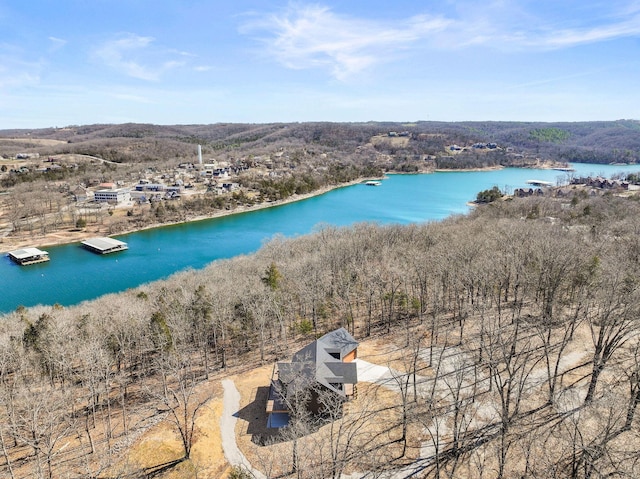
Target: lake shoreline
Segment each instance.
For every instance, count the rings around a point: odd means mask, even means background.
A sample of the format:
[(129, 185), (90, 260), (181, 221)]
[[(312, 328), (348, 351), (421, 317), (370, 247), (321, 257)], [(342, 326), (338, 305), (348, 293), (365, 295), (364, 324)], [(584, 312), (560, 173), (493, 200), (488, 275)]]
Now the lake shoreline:
[[(122, 224), (128, 209), (120, 208), (113, 217), (103, 216), (105, 222), (116, 221), (123, 231), (131, 226), (132, 232), (120, 238), (129, 244), (129, 250), (109, 257), (87, 253), (76, 241), (105, 235), (91, 227), (45, 238), (36, 230), (32, 237), (27, 231), (23, 236), (32, 246), (48, 243), (57, 245), (44, 249), (50, 252), (53, 261), (22, 268), (5, 256), (0, 257), (3, 266), (1, 283), (5, 286), (0, 302), (0, 311), (11, 312), (21, 305), (27, 307), (57, 304), (68, 306), (109, 294), (137, 288), (141, 285), (166, 278), (178, 272), (190, 269), (198, 270), (216, 261), (254, 253), (277, 234), (286, 239), (315, 232), (320, 224), (340, 228), (364, 222), (385, 225), (423, 224), (470, 212), (470, 203), (478, 192), (500, 185), (517, 188), (533, 177), (551, 182), (559, 173), (547, 170), (535, 173), (515, 167), (491, 172), (469, 172), (463, 175), (443, 174), (388, 175), (380, 187), (372, 188), (359, 181), (338, 185), (279, 201), (239, 209), (215, 211), (215, 216), (227, 217), (203, 222), (213, 216), (182, 215), (177, 225), (161, 224), (152, 217), (156, 225)], [(603, 176), (620, 173), (620, 167), (601, 168)], [(577, 174), (591, 170), (591, 166), (576, 165)], [(259, 209), (256, 214), (248, 215), (241, 214)], [(637, 172), (640, 166), (635, 166), (632, 171)], [(350, 184), (359, 186), (345, 189)]]
[(250, 212), (297, 202), (321, 195), (337, 189), (357, 185), (369, 179), (360, 178), (343, 184), (326, 186), (312, 192), (303, 194), (295, 194), (285, 199), (269, 202), (265, 202), (251, 206), (241, 206), (228, 210), (222, 210), (209, 215), (197, 215), (186, 219), (182, 221), (153, 223), (140, 228), (132, 228), (113, 234), (108, 233), (108, 225), (99, 225), (81, 229), (62, 230), (45, 234), (10, 236), (0, 237), (0, 254), (5, 254), (10, 251), (27, 247), (37, 247), (41, 249), (47, 247), (78, 243), (90, 237), (101, 236), (116, 237), (152, 229), (186, 224)]
[[(293, 195), (285, 199), (272, 202), (265, 202), (251, 206), (242, 206), (228, 210), (223, 210), (207, 215), (200, 215), (189, 217), (182, 221), (166, 222), (157, 222), (138, 228), (131, 228), (109, 234), (109, 225), (92, 225), (83, 229), (72, 228), (44, 234), (31, 234), (27, 232), (14, 236), (9, 232), (4, 236), (0, 236), (0, 254), (5, 254), (9, 251), (27, 247), (34, 247), (43, 248), (78, 243), (90, 237), (103, 236), (112, 236), (116, 237), (151, 229), (172, 226), (234, 215), (287, 204), (322, 195), (333, 190), (355, 185), (374, 179), (379, 180), (385, 178), (361, 178), (342, 184), (327, 186), (306, 194), (298, 195)], [(463, 169), (438, 169), (416, 172), (389, 172), (384, 175), (449, 173), (460, 172), (485, 172), (502, 170), (508, 167), (496, 165), (487, 167)], [(522, 169), (552, 169), (559, 166), (557, 162), (541, 161), (536, 165)]]

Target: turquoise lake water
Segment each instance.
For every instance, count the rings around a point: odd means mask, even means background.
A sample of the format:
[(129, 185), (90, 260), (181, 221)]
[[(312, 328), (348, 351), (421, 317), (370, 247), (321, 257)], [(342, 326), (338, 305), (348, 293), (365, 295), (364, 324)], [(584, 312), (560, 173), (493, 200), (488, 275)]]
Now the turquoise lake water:
[[(173, 273), (188, 268), (201, 268), (214, 260), (254, 252), (267, 240), (278, 233), (289, 237), (309, 233), (322, 224), (342, 226), (359, 222), (396, 223), (403, 224), (442, 219), (450, 215), (468, 213), (467, 202), (472, 201), (479, 191), (496, 186), (509, 192), (516, 188), (527, 187), (526, 181), (532, 179), (562, 183), (567, 181), (567, 174), (556, 170), (509, 169), (475, 172), (442, 172), (418, 175), (391, 175), (378, 187), (357, 185), (341, 188), (317, 197), (280, 206), (213, 219), (152, 229), (116, 237), (130, 245), (127, 251), (104, 256), (94, 254), (80, 247), (79, 243), (48, 247), (51, 262), (21, 267), (5, 256), (0, 257), (0, 313), (12, 311), (20, 305), (54, 304), (71, 305), (109, 293), (117, 292), (169, 276)], [(619, 166), (574, 164), (575, 175), (600, 175), (608, 177), (618, 173), (639, 172), (640, 166)]]

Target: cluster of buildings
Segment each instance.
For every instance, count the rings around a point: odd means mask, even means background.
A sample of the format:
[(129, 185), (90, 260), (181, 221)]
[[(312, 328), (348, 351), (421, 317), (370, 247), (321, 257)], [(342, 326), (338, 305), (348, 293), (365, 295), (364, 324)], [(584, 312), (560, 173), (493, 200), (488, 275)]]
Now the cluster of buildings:
[(573, 178), (570, 183), (573, 185), (583, 185), (594, 188), (603, 189), (618, 189), (629, 190), (629, 182), (620, 180), (616, 180), (603, 178), (598, 176), (599, 177), (585, 177)]
[(36, 159), (40, 157), (39, 153), (20, 153), (16, 154), (15, 159), (19, 160), (30, 159)]
[(410, 132), (408, 131), (397, 132), (395, 131), (391, 131), (387, 133), (389, 137), (408, 137), (410, 136)]
[[(486, 149), (493, 150), (498, 148), (497, 143), (491, 142), (487, 143), (475, 143), (470, 147), (477, 150), (479, 149), (481, 150)], [(448, 151), (467, 151), (469, 147), (464, 147), (454, 144), (448, 147)]]
[(533, 196), (541, 196), (570, 197), (578, 191), (586, 191), (583, 189), (577, 189), (576, 186), (582, 186), (588, 188), (587, 193), (592, 196), (602, 194), (603, 190), (618, 191), (626, 191), (630, 189), (630, 183), (623, 180), (617, 180), (600, 177), (579, 177), (570, 179), (570, 185), (566, 187), (553, 188), (545, 190), (547, 188), (553, 186), (551, 182), (532, 180), (527, 181), (532, 185), (546, 187), (544, 188), (518, 188), (513, 191), (513, 196), (521, 198)]
[(237, 191), (240, 187), (239, 183), (231, 181), (231, 178), (239, 173), (236, 168), (212, 163), (201, 163), (197, 165), (190, 163), (182, 163), (177, 167), (181, 170), (185, 170), (189, 173), (172, 174), (170, 181), (166, 182), (164, 174), (161, 180), (157, 178), (149, 179), (140, 179), (137, 184), (126, 188), (122, 182), (114, 183), (101, 183), (91, 187), (78, 186), (71, 192), (76, 202), (82, 202), (93, 201), (97, 203), (116, 205), (128, 204), (132, 202), (141, 203), (179, 199), (184, 194), (185, 190), (194, 187), (191, 183), (185, 184), (184, 177), (189, 178), (196, 182), (204, 182), (207, 186), (206, 191), (221, 194)]
[[(211, 160), (207, 162), (202, 161), (201, 147), (198, 147), (198, 163), (187, 162), (179, 164), (175, 170), (161, 174), (155, 169), (151, 168), (142, 173), (141, 179), (133, 185), (120, 181), (116, 183), (101, 183), (96, 179), (89, 180), (87, 184), (72, 186), (64, 185), (76, 203), (94, 203), (94, 206), (105, 205), (123, 205), (128, 206), (134, 203), (144, 203), (179, 199), (184, 194), (186, 189), (194, 188), (194, 183), (205, 183), (201, 191), (213, 192), (219, 194), (231, 193), (239, 189), (241, 185), (233, 179), (244, 171), (248, 170), (251, 160), (230, 165), (224, 162), (218, 163)], [(41, 166), (31, 165), (18, 165), (10, 170), (6, 167), (2, 170), (8, 174), (27, 174), (33, 172), (46, 172), (52, 170), (64, 168), (78, 168), (77, 163), (60, 162), (58, 158), (48, 157)], [(40, 155), (36, 153), (19, 153), (14, 157), (18, 160), (38, 159)]]
[(497, 143), (491, 142), (487, 143), (474, 143), (471, 148), (478, 149), (494, 149), (498, 148), (498, 147)]
[(513, 196), (521, 198), (533, 196), (543, 196), (544, 194), (543, 190), (540, 188), (518, 188), (513, 191)]

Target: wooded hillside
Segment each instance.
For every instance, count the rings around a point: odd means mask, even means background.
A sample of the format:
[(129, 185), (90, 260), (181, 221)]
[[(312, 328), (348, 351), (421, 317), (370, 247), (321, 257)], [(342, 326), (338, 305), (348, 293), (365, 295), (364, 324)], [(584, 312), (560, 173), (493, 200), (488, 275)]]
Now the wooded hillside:
[[(403, 145), (391, 141), (374, 143), (376, 151), (392, 155), (397, 162), (413, 161), (413, 155), (442, 155), (448, 145), (470, 146), (475, 143), (494, 143), (503, 148), (513, 148), (519, 153), (537, 155), (545, 159), (574, 162), (610, 163), (617, 162), (634, 163), (640, 161), (640, 122), (634, 119), (604, 122), (546, 123), (502, 122), (465, 122), (453, 123), (439, 122), (389, 123), (380, 122), (354, 123), (228, 124), (164, 126), (145, 124), (92, 125), (30, 130), (0, 130), (0, 155), (14, 156), (22, 152), (37, 152), (43, 155), (74, 153), (91, 155), (121, 163), (141, 162), (176, 159), (193, 161), (195, 157), (194, 148), (188, 145), (202, 144), (205, 152), (225, 158), (244, 154), (263, 155), (283, 149), (312, 148), (318, 153), (340, 152), (344, 156), (353, 155), (376, 135), (387, 135), (391, 132), (406, 134), (410, 141)], [(35, 139), (54, 140), (59, 143), (42, 144)], [(20, 142), (7, 142), (3, 139), (20, 139)]]
[[(527, 198), (493, 202), (466, 216), (435, 223), (406, 226), (357, 225), (349, 228), (326, 228), (298, 239), (274, 239), (254, 255), (216, 262), (204, 270), (179, 273), (167, 280), (72, 307), (23, 308), (0, 319), (0, 468), (11, 477), (139, 477), (144, 471), (113, 472), (124, 449), (159, 415), (171, 417), (182, 438), (187, 459), (195, 437), (191, 420), (202, 404), (192, 388), (201, 382), (282, 359), (315, 336), (342, 325), (359, 340), (375, 336), (395, 345), (401, 359), (393, 363), (397, 395), (390, 408), (372, 405), (365, 419), (355, 418), (348, 441), (337, 435), (335, 452), (320, 463), (313, 445), (293, 466), (280, 457), (285, 470), (300, 477), (326, 477), (367, 467), (374, 473), (411, 466), (420, 470), (419, 477), (553, 477), (592, 478), (640, 476), (637, 408), (640, 401), (640, 209), (636, 200), (609, 196), (589, 198), (577, 196), (573, 199)], [(389, 427), (373, 440), (363, 441), (372, 421)], [(400, 445), (390, 457), (381, 443)]]

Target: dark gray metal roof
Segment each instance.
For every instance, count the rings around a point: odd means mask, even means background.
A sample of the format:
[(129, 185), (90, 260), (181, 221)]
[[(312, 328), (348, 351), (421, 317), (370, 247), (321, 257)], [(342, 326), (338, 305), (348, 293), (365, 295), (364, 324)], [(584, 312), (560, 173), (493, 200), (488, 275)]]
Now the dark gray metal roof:
[[(345, 363), (342, 359), (359, 346), (357, 342), (343, 327), (325, 335), (306, 346), (294, 354), (290, 363), (278, 363), (279, 379), (291, 387), (304, 386), (308, 387), (310, 382), (314, 380), (341, 395), (345, 394), (343, 389), (337, 389), (331, 384), (357, 384), (357, 365), (352, 362)], [(332, 354), (339, 356), (335, 358)]]
[(325, 377), (328, 382), (337, 382), (331, 379), (341, 379), (338, 382), (349, 384), (357, 384), (357, 367), (355, 363), (351, 362), (347, 363), (341, 362), (325, 362), (324, 365)]
[(341, 353), (342, 357), (357, 348), (358, 344), (356, 340), (343, 328), (338, 329), (326, 334), (317, 340), (320, 347), (327, 349), (338, 349)]

